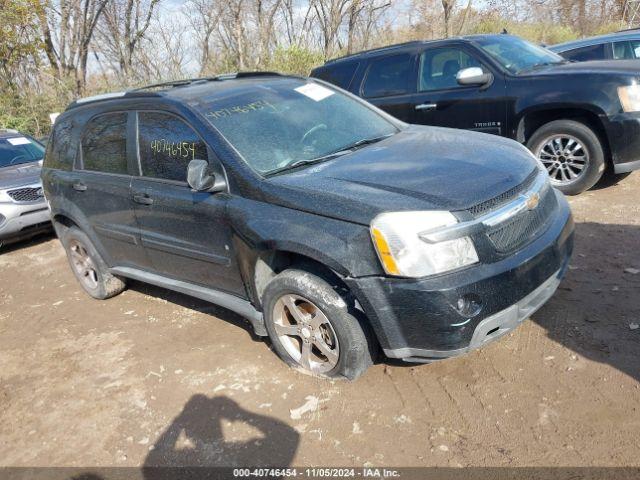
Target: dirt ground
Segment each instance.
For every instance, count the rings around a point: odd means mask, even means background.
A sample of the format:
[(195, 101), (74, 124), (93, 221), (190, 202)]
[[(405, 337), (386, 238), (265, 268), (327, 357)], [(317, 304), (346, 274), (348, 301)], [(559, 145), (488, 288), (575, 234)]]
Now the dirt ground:
[(270, 349), (268, 343), (252, 336), (246, 321), (230, 312), (180, 295), (134, 282), (125, 293), (107, 301), (94, 301), (83, 293), (73, 277), (59, 242), (50, 236), (7, 248), (0, 258), (0, 466), (284, 465), (385, 466), (640, 466), (640, 291), (640, 214), (640, 172), (615, 185), (570, 199), (577, 224), (576, 250), (568, 276), (550, 302), (511, 335), (467, 356), (430, 365), (376, 364), (357, 383), (320, 381), (288, 369)]

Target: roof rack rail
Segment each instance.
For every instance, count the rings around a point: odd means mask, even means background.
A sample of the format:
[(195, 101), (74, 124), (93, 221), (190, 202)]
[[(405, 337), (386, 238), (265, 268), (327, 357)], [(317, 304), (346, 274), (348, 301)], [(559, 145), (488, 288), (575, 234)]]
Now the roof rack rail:
[(341, 60), (366, 54), (381, 52), (407, 46), (413, 45), (417, 45), (421, 44), (425, 42), (424, 40), (415, 40), (392, 45), (375, 48), (367, 50), (334, 58), (326, 61), (325, 64), (332, 63)]
[(636, 27), (633, 27), (625, 29), (619, 30), (618, 30), (614, 33), (620, 33), (636, 31), (640, 30), (640, 26)]
[(263, 76), (272, 76), (276, 75), (279, 76), (280, 74), (276, 72), (264, 71), (248, 71), (244, 72), (231, 72), (209, 77), (201, 77), (156, 83), (128, 90), (128, 92), (137, 92), (157, 88), (167, 87), (172, 88), (185, 86), (203, 82), (218, 81)]
[(219, 81), (244, 78), (264, 76), (281, 76), (278, 72), (262, 71), (249, 71), (245, 72), (226, 73), (210, 77), (202, 77), (162, 82), (134, 88), (128, 90), (101, 94), (80, 98), (70, 103), (66, 109), (70, 109), (87, 103), (116, 98), (143, 96), (158, 96), (160, 93), (148, 91), (154, 89), (173, 88), (213, 81)]

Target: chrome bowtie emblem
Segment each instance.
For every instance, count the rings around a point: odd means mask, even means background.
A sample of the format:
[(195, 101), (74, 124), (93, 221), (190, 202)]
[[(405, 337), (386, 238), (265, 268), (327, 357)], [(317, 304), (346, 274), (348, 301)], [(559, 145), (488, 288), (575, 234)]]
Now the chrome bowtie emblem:
[(525, 202), (526, 206), (528, 210), (532, 210), (536, 208), (539, 204), (540, 200), (540, 196), (539, 193), (531, 193), (527, 198)]

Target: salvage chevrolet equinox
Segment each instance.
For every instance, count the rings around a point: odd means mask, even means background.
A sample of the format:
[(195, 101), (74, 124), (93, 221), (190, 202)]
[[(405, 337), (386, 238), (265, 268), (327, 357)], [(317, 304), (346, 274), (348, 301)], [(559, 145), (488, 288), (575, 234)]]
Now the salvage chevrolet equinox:
[(164, 84), (75, 101), (57, 120), (44, 158), (43, 185), (51, 207), (54, 225), (79, 283), (93, 298), (106, 299), (124, 290), (126, 279), (143, 281), (216, 303), (249, 319), (256, 334), (269, 337), (277, 354), (289, 365), (315, 375), (354, 379), (363, 373), (380, 350), (388, 357), (414, 362), (429, 362), (465, 353), (509, 333), (551, 297), (564, 273), (572, 251), (573, 221), (564, 195), (551, 187), (544, 167), (519, 143), (481, 133), (406, 124), (324, 81), (264, 73), (244, 73)]

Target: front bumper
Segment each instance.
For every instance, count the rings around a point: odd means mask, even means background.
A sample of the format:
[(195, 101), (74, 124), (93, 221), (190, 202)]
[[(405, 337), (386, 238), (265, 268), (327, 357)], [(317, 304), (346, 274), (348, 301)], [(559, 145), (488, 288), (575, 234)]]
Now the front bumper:
[(621, 113), (606, 118), (605, 125), (612, 157), (613, 167), (615, 173), (625, 173), (640, 169), (640, 113)]
[(33, 202), (16, 202), (5, 196), (0, 199), (0, 241), (12, 240), (25, 238), (50, 228), (50, 211), (47, 203), (45, 199)]
[[(555, 291), (566, 270), (572, 252), (574, 226), (567, 201), (558, 193), (559, 210), (553, 222), (537, 239), (516, 253), (497, 262), (477, 265), (459, 272), (416, 280), (385, 277), (369, 277), (345, 279), (368, 317), (386, 355), (392, 358), (425, 362), (460, 355), (493, 341), (513, 329), (545, 303)], [(473, 298), (482, 308), (470, 315), (459, 311), (457, 306), (459, 298)]]

